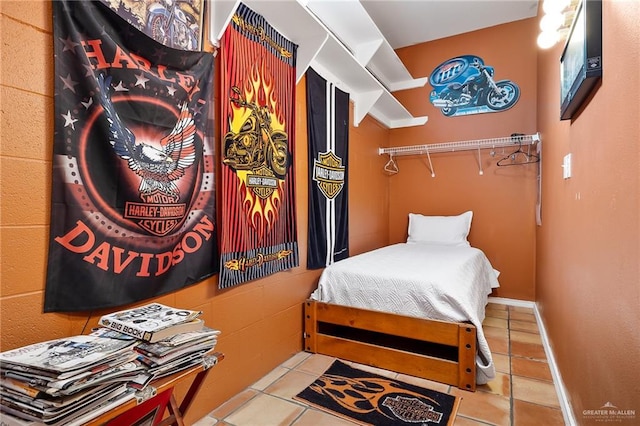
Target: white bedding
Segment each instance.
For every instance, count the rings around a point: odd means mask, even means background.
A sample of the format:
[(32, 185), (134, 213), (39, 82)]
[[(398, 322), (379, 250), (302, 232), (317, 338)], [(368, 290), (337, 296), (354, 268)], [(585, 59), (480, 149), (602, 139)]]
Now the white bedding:
[(495, 370), (489, 347), (482, 328), (488, 296), (493, 288), (498, 288), (497, 273), (481, 250), (472, 247), (415, 243), (399, 243), (339, 261), (327, 267), (321, 275), (318, 287), (310, 298), (324, 302), (417, 317), (456, 322), (470, 321), (477, 327), (478, 353), (476, 357), (477, 371), (476, 383), (483, 384), (495, 377)]

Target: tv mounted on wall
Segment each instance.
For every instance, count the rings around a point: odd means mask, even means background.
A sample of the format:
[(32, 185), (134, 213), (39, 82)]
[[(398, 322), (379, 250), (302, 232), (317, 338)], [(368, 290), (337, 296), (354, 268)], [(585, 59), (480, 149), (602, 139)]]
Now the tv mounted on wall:
[(571, 119), (590, 93), (602, 75), (602, 0), (582, 0), (577, 8), (573, 22), (560, 60), (561, 102), (561, 120)]

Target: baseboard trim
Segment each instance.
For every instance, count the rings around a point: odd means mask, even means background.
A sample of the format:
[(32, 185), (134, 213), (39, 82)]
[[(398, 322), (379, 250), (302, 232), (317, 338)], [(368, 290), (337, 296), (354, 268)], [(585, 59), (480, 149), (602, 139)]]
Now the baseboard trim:
[(544, 323), (537, 305), (535, 302), (515, 299), (496, 297), (488, 297), (490, 303), (532, 308), (534, 313), (549, 366), (560, 405), (561, 410), (566, 425), (572, 426), (577, 425), (568, 397), (567, 393), (554, 357), (550, 344)]
[(544, 323), (537, 305), (535, 304), (534, 311), (543, 344), (553, 379), (564, 419), (566, 425), (573, 426), (577, 425), (575, 417), (569, 401), (567, 392), (552, 351)]
[(535, 309), (535, 303), (531, 301), (522, 300), (498, 297), (489, 297), (487, 302), (493, 303), (521, 307), (525, 307)]

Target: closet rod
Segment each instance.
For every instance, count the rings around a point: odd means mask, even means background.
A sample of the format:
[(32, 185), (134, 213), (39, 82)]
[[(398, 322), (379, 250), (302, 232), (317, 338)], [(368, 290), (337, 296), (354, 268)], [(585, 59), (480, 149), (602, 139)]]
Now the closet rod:
[(532, 145), (540, 141), (540, 134), (536, 133), (531, 135), (517, 135), (505, 137), (485, 139), (428, 144), (408, 146), (383, 148), (379, 148), (379, 155), (387, 154), (391, 156), (406, 155), (412, 155), (430, 153), (485, 149), (523, 145)]

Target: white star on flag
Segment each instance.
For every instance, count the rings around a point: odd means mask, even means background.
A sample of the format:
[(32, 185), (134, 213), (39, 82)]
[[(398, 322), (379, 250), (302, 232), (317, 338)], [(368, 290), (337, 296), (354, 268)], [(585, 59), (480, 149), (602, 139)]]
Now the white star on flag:
[(74, 42), (68, 35), (67, 39), (65, 39), (59, 38), (59, 40), (63, 42), (64, 46), (63, 48), (63, 52), (68, 51), (70, 51), (75, 54), (75, 47), (80, 45), (81, 44)]
[(92, 66), (88, 64), (83, 64), (83, 67), (85, 67), (85, 77), (93, 76), (94, 75)]
[(141, 86), (146, 89), (146, 82), (150, 81), (148, 80), (150, 79), (145, 78), (143, 74), (141, 73), (137, 75), (135, 75), (136, 79), (135, 87), (136, 86)]
[(71, 112), (68, 110), (67, 114), (61, 114), (65, 121), (64, 127), (66, 127), (71, 126), (74, 131), (75, 129), (75, 124), (73, 124), (79, 120), (77, 119), (76, 119), (71, 116)]
[(64, 77), (60, 77), (63, 82), (64, 86), (64, 88), (66, 88), (70, 90), (74, 93), (76, 93), (74, 86), (78, 84), (78, 82), (77, 82), (72, 79), (70, 74), (68, 74), (66, 78)]
[(121, 81), (120, 81), (117, 86), (114, 87), (115, 91), (128, 91), (130, 90), (123, 86), (123, 82)]
[(81, 104), (87, 109), (93, 104), (93, 98), (89, 98), (87, 102), (82, 102), (81, 100)]

